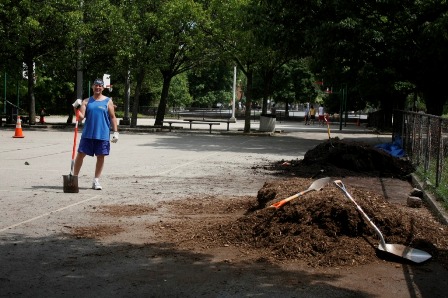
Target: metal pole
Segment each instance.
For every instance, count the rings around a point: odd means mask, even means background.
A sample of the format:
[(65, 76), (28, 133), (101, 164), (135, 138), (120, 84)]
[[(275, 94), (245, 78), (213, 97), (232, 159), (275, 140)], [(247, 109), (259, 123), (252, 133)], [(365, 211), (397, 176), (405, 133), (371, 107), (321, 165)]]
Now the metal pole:
[(437, 188), (440, 184), (442, 179), (443, 171), (443, 155), (444, 151), (443, 132), (442, 126), (443, 124), (443, 119), (439, 118), (437, 123), (438, 125), (438, 138), (439, 144), (437, 149), (436, 170), (436, 182), (435, 184)]
[(343, 108), (344, 97), (344, 93), (343, 88), (342, 89), (339, 93), (341, 94), (340, 105), (339, 117), (340, 119), (339, 118), (340, 125), (339, 129), (342, 130)]
[(19, 85), (20, 81), (18, 79), (17, 81), (17, 93), (16, 91), (17, 95), (17, 106), (20, 106), (20, 101), (19, 103), (20, 97), (19, 91), (20, 91)]
[(130, 105), (130, 70), (128, 70), (126, 75), (125, 82), (125, 91), (124, 110), (124, 116), (122, 120), (120, 120), (120, 124), (125, 125), (130, 125), (129, 111)]
[[(77, 48), (77, 64), (76, 62), (77, 71), (76, 86), (77, 88), (76, 93), (77, 99), (83, 99), (83, 72), (82, 67), (83, 69), (82, 52), (83, 41), (81, 37), (78, 41)], [(82, 11), (82, 12), (84, 16), (83, 7), (83, 1), (81, 0), (80, 3), (80, 7)]]
[[(78, 60), (77, 80), (77, 84), (76, 82), (77, 88), (76, 93), (77, 99), (83, 99), (83, 88), (82, 84), (83, 80), (83, 72), (81, 68), (81, 64), (80, 60)], [(79, 59), (81, 58), (77, 58)]]
[(235, 121), (236, 121), (235, 116), (235, 108), (236, 90), (236, 80), (237, 68), (235, 64), (234, 68), (234, 72), (233, 87), (233, 93), (232, 110), (232, 115), (230, 119), (230, 120)]
[(344, 102), (345, 118), (345, 128), (347, 125), (348, 114), (347, 107), (347, 92), (348, 92), (347, 88), (347, 84), (345, 84), (344, 87)]
[(7, 74), (5, 71), (4, 78), (4, 114), (6, 114), (6, 103), (7, 97), (6, 99), (7, 93), (6, 91), (7, 87)]

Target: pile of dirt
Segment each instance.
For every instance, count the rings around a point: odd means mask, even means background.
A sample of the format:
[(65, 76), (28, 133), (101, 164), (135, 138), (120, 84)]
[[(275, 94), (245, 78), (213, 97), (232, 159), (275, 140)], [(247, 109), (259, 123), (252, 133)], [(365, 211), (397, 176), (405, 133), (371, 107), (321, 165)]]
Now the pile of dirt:
[[(330, 184), (319, 191), (310, 192), (291, 202), (279, 209), (271, 208), (260, 208), (257, 201), (266, 194), (271, 200), (260, 199), (270, 204), (288, 196), (286, 194), (292, 187), (306, 190), (313, 180), (301, 178), (289, 178), (284, 180), (276, 180), (265, 184), (258, 194), (258, 200), (246, 198), (242, 201), (226, 198), (199, 198), (171, 203), (172, 210), (178, 214), (176, 222), (163, 223), (150, 227), (162, 239), (171, 240), (177, 237), (177, 242), (180, 247), (187, 250), (204, 249), (221, 249), (225, 247), (236, 248), (243, 255), (272, 262), (303, 262), (312, 267), (329, 267), (354, 266), (380, 262), (382, 259), (401, 262), (408, 261), (377, 250), (379, 239), (357, 210), (355, 205), (334, 185)], [(448, 228), (439, 223), (426, 208), (411, 208), (404, 205), (390, 203), (382, 196), (363, 188), (353, 188), (346, 185), (348, 191), (380, 230), (387, 243), (402, 244), (428, 252), (432, 255), (432, 259), (448, 267)]]
[[(298, 260), (306, 262), (310, 266), (352, 266), (377, 262), (381, 259), (396, 259), (396, 256), (378, 251), (379, 238), (365, 221), (352, 202), (346, 198), (342, 191), (332, 183), (318, 191), (311, 191), (279, 209), (266, 207), (301, 190), (307, 190), (317, 176), (331, 176), (333, 180), (348, 176), (408, 178), (414, 169), (408, 160), (393, 157), (383, 151), (363, 143), (347, 142), (334, 139), (323, 143), (306, 153), (304, 160), (290, 161), (282, 161), (263, 167), (288, 177), (266, 183), (259, 191), (257, 197), (244, 215), (231, 222), (207, 225), (207, 229), (191, 233), (183, 221), (183, 243), (200, 241), (202, 245), (234, 246), (246, 252), (254, 249), (259, 257), (274, 261), (285, 260)], [(426, 208), (411, 208), (403, 204), (390, 203), (387, 198), (367, 188), (345, 186), (353, 197), (380, 230), (388, 243), (401, 244), (426, 251), (432, 255), (434, 259), (448, 267), (448, 229), (438, 222)]]
[[(264, 208), (253, 211), (221, 230), (221, 235), (231, 242), (258, 248), (268, 249), (270, 256), (279, 259), (303, 259), (311, 266), (337, 266), (367, 264), (378, 260), (375, 249), (379, 243), (379, 238), (358, 212), (355, 205), (334, 185), (330, 185), (317, 192), (310, 192), (279, 209), (271, 208)], [(448, 235), (446, 228), (436, 221), (426, 209), (416, 209), (390, 203), (383, 197), (364, 189), (355, 189), (347, 187), (352, 196), (380, 230), (388, 243), (397, 243), (406, 245), (426, 251), (446, 263), (447, 259)], [(292, 183), (306, 190), (312, 181), (304, 179), (290, 179), (266, 184), (258, 193), (258, 200), (265, 201), (264, 194), (274, 198), (268, 204), (278, 201), (278, 190)]]
[(340, 176), (340, 177), (356, 175), (374, 177), (392, 177), (400, 179), (407, 179), (415, 169), (411, 163), (407, 158), (398, 158), (391, 155), (383, 150), (366, 143), (345, 141), (334, 138), (320, 144), (306, 153), (303, 160), (294, 160), (288, 161), (282, 160), (276, 163), (264, 167), (264, 168), (277, 171), (279, 175), (285, 175), (303, 177), (315, 177), (321, 174), (328, 176)]

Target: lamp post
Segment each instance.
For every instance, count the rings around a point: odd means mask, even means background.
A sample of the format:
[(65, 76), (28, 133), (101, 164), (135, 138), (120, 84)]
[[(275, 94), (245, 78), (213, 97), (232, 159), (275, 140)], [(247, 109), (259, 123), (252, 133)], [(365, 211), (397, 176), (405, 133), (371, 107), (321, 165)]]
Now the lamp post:
[[(342, 127), (343, 117), (345, 118), (345, 128), (347, 124), (348, 113), (347, 108), (347, 84), (344, 84), (342, 88), (340, 88), (338, 92), (333, 92), (332, 89), (327, 88), (326, 93), (328, 94), (332, 94), (332, 93), (336, 94), (341, 95), (340, 100), (339, 118), (339, 122), (340, 126), (339, 129), (342, 130)], [(345, 111), (345, 115), (343, 116), (343, 115)]]
[[(83, 59), (82, 61), (83, 47), (84, 43), (82, 38), (81, 38), (77, 41), (77, 45), (76, 76), (76, 98), (79, 99), (83, 99)], [(80, 6), (82, 12), (83, 10), (83, 0), (80, 0)], [(88, 86), (89, 91), (90, 90), (90, 86)], [(83, 17), (81, 18), (84, 18), (84, 14), (83, 12)]]
[(339, 129), (342, 130), (342, 126), (343, 112), (344, 93), (344, 89), (342, 89), (339, 93), (343, 92), (342, 93), (340, 105), (339, 116), (340, 114), (339, 120), (340, 124), (339, 122)]
[(235, 107), (236, 89), (236, 75), (237, 69), (235, 64), (234, 69), (233, 86), (233, 90), (232, 107), (232, 115), (230, 119), (230, 120), (235, 121), (236, 121), (235, 114)]
[(347, 108), (347, 84), (344, 84), (342, 88), (341, 89), (340, 93), (342, 93), (340, 107), (340, 130), (342, 130), (342, 120), (343, 114), (345, 111), (344, 120), (345, 118), (344, 124), (345, 128), (347, 124), (348, 113)]
[(347, 124), (348, 115), (347, 106), (347, 99), (348, 93), (347, 84), (344, 84), (343, 91), (343, 104), (345, 112), (345, 120), (344, 125), (346, 128)]
[(3, 104), (4, 108), (4, 113), (5, 115), (7, 110), (6, 108), (7, 92), (7, 74), (5, 71), (4, 76), (4, 106)]
[(128, 70), (126, 75), (125, 82), (125, 90), (124, 111), (124, 115), (123, 119), (120, 120), (120, 125), (130, 125), (129, 111), (130, 101), (130, 70)]

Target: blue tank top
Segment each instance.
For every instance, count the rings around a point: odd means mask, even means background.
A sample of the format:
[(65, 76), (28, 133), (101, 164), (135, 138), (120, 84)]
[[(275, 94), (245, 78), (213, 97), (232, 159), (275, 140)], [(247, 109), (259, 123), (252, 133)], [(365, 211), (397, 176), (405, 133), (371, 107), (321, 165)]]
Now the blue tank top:
[(110, 99), (108, 96), (105, 100), (97, 101), (92, 97), (90, 97), (86, 109), (85, 116), (85, 120), (82, 134), (81, 138), (84, 138), (109, 141), (110, 137), (110, 118), (108, 110), (108, 104)]

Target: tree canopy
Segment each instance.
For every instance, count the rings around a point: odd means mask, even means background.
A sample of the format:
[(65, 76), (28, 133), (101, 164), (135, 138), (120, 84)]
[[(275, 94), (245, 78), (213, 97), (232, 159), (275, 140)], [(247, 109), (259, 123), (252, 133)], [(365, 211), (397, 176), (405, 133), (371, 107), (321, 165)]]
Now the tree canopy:
[[(312, 101), (327, 88), (337, 90), (345, 86), (349, 93), (348, 108), (362, 111), (367, 105), (388, 111), (406, 108), (406, 99), (410, 94), (423, 100), (429, 113), (439, 115), (443, 113), (447, 97), (442, 87), (448, 79), (448, 1), (360, 1), (226, 0), (94, 0), (88, 1), (76, 0), (20, 1), (4, 0), (0, 5), (0, 36), (3, 42), (0, 51), (0, 66), (5, 83), (2, 104), (5, 111), (7, 98), (14, 96), (21, 99), (21, 108), (28, 111), (32, 124), (37, 103), (63, 113), (65, 106), (60, 104), (64, 99), (73, 97), (77, 71), (83, 71), (85, 77), (83, 92), (89, 94), (88, 82), (105, 73), (112, 74), (114, 88), (111, 95), (118, 104), (125, 104), (126, 90), (131, 89), (132, 124), (136, 126), (140, 95), (151, 94), (151, 103), (158, 106), (156, 123), (162, 123), (168, 106), (190, 105), (208, 107), (218, 103), (230, 102), (234, 64), (238, 69), (238, 76), (244, 85), (246, 110), (245, 131), (250, 131), (250, 110), (253, 102), (262, 102), (262, 112), (266, 112), (269, 99), (286, 104)], [(29, 74), (23, 78), (24, 64)], [(323, 85), (312, 84), (319, 80)], [(170, 92), (172, 83), (176, 87)]]

